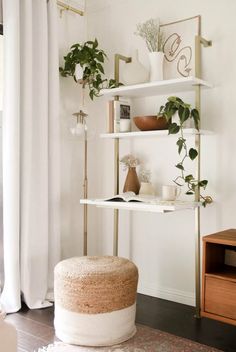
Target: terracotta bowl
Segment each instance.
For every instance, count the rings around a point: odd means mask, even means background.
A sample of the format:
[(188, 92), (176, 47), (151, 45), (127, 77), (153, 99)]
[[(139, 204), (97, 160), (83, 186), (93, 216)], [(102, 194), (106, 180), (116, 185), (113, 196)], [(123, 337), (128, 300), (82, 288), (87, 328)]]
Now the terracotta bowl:
[(159, 117), (158, 119), (156, 115), (152, 115), (154, 116), (137, 116), (133, 118), (135, 125), (142, 131), (157, 130), (161, 130), (168, 129), (168, 123), (164, 117)]

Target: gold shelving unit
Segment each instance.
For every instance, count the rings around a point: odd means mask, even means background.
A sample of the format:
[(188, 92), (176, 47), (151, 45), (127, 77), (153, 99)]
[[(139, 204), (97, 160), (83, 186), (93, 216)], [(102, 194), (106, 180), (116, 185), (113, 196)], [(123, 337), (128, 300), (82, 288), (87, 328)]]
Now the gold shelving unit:
[[(200, 232), (201, 234), (200, 225), (200, 206), (197, 206), (194, 211), (195, 211), (195, 304), (196, 310), (195, 317), (200, 319)], [(201, 51), (202, 47), (208, 47), (212, 45), (212, 42), (203, 38), (201, 35), (201, 16), (196, 16), (199, 20), (198, 31), (198, 35), (195, 36), (195, 78), (201, 80)], [(119, 138), (114, 138), (114, 194), (119, 194)], [(114, 209), (114, 225), (113, 248), (113, 254), (118, 256), (118, 244), (119, 222), (119, 209)], [(200, 176), (201, 146), (201, 134), (195, 134), (195, 148), (198, 152), (198, 156), (196, 162), (196, 179), (200, 181)], [(126, 62), (131, 62), (131, 58), (116, 53), (115, 58), (115, 78), (118, 83), (119, 81), (119, 63), (121, 60)], [(195, 85), (195, 106), (201, 113), (201, 84), (200, 82)], [(200, 193), (199, 189), (196, 189), (195, 194), (195, 202), (200, 202)], [(119, 96), (118, 91), (114, 99), (118, 100)], [(177, 23), (182, 21), (169, 23), (170, 24)], [(193, 18), (189, 18), (189, 19), (182, 20), (184, 21), (188, 20)], [(161, 26), (167, 26), (167, 24)]]

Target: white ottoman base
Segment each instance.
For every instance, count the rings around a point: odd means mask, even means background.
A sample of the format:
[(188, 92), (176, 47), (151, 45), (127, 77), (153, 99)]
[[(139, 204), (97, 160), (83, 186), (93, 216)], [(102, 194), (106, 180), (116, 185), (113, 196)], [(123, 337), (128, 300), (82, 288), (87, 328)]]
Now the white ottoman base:
[(136, 303), (127, 308), (107, 313), (95, 314), (82, 314), (66, 310), (56, 305), (55, 308), (55, 318), (54, 323), (56, 336), (65, 343), (86, 346), (111, 346), (125, 341), (132, 337), (136, 332), (136, 328), (134, 324), (136, 311)]

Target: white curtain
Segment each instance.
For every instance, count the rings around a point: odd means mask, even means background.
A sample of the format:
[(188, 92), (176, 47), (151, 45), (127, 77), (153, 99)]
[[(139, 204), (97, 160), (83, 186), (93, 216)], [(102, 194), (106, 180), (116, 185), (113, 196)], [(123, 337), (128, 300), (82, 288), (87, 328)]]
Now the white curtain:
[(7, 312), (16, 312), (21, 306), (21, 294), (29, 308), (38, 308), (48, 306), (47, 297), (53, 287), (53, 268), (60, 258), (60, 169), (59, 160), (60, 156), (59, 143), (59, 86), (57, 32), (57, 15), (56, 0), (3, 0), (4, 40), (4, 70), (5, 74), (3, 116), (3, 212), (4, 234), (4, 286), (0, 301)]
[(0, 0), (0, 24), (4, 23), (3, 22), (3, 18), (2, 9), (2, 0)]

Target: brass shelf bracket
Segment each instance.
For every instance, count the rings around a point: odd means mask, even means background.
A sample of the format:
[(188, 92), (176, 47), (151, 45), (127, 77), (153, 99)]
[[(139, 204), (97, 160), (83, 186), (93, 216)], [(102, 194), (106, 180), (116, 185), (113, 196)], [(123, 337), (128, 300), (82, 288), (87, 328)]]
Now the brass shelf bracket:
[(211, 40), (207, 40), (200, 36), (201, 35), (196, 35), (198, 36), (195, 36), (195, 77), (200, 78), (201, 78), (201, 45), (203, 45), (203, 47), (210, 47), (212, 46), (212, 42)]
[(200, 36), (199, 37), (200, 42), (204, 47), (208, 47), (212, 46), (212, 40), (207, 40)]
[(114, 65), (114, 78), (117, 83), (119, 83), (119, 67), (120, 61), (125, 61), (123, 62), (129, 63), (133, 60), (132, 59), (131, 57), (127, 57), (120, 54), (115, 54)]

